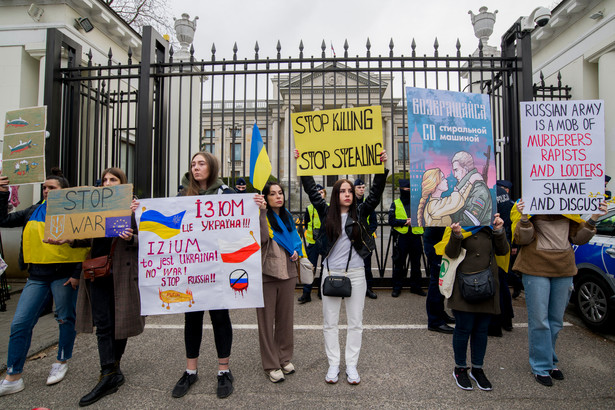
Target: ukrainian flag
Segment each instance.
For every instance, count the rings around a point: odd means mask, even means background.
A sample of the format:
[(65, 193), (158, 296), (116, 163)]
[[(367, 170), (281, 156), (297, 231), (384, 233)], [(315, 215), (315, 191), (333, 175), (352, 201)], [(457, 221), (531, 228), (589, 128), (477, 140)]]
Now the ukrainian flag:
[(139, 230), (153, 232), (163, 239), (168, 239), (176, 235), (180, 232), (181, 225), (184, 215), (187, 212), (185, 210), (177, 214), (169, 216), (166, 216), (159, 212), (154, 210), (147, 210), (141, 216), (139, 226)]
[[(522, 214), (519, 211), (517, 207), (519, 200), (517, 200), (511, 210), (510, 219), (511, 217), (512, 242), (514, 243), (515, 238), (515, 234), (516, 228), (521, 219)], [(563, 216), (571, 220), (580, 224), (585, 222), (580, 215), (576, 214), (563, 214)], [(533, 215), (529, 214), (527, 216), (529, 220)]]
[(260, 191), (261, 191), (267, 182), (272, 170), (272, 167), (259, 130), (258, 126), (254, 124), (252, 136), (250, 159), (250, 180), (253, 186)]

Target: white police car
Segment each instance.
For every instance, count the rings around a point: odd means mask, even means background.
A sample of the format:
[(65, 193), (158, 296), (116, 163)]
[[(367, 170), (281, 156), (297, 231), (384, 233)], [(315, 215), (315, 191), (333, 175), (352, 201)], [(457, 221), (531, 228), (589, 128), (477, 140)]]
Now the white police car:
[(578, 273), (574, 278), (574, 291), (572, 300), (576, 305), (583, 321), (591, 329), (604, 332), (615, 332), (615, 205), (609, 205), (607, 214), (599, 218), (597, 225), (597, 233), (587, 244), (575, 248), (575, 256)]

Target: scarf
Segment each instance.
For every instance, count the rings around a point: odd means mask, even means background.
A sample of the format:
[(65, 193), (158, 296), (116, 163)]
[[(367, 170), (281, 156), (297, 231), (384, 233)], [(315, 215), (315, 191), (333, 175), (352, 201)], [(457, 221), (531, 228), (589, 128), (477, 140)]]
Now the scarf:
[[(285, 225), (277, 214), (273, 212), (274, 217), (275, 217), (279, 227), (281, 228), (281, 232), (272, 229), (269, 218), (267, 218), (269, 237), (275, 241), (278, 245), (282, 247), (291, 255), (296, 251), (300, 257), (306, 255), (303, 251), (303, 243), (294, 225), (292, 226), (292, 230), (288, 231)], [(284, 207), (284, 212), (289, 212), (285, 209)]]

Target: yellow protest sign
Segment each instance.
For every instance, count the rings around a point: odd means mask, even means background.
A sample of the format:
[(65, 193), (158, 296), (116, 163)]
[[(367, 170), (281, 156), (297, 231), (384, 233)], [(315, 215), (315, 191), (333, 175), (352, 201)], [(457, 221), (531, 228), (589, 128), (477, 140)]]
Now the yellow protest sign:
[(380, 154), (383, 149), (381, 106), (368, 106), (364, 107), (296, 113), (291, 114), (295, 145), (301, 155), (297, 160), (297, 172), (298, 176), (309, 175), (370, 174), (384, 172), (384, 166), (380, 160)]
[(94, 187), (86, 186), (49, 191), (47, 199), (47, 209), (45, 223), (45, 238), (57, 240), (72, 239), (81, 239), (101, 237), (117, 237), (127, 228), (131, 228), (132, 212), (130, 208), (132, 198), (133, 188), (132, 184), (122, 184), (117, 186), (101, 187)]

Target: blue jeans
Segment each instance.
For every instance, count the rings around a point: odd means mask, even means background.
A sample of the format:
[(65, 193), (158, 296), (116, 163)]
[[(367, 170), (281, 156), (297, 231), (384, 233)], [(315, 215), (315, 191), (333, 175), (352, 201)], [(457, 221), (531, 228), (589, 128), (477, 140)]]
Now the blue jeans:
[(558, 359), (555, 353), (555, 346), (559, 331), (562, 329), (564, 312), (568, 304), (573, 287), (573, 277), (542, 277), (530, 275), (523, 273), (522, 280), (525, 290), (525, 295), (528, 317), (529, 359), (533, 374), (544, 376), (549, 375), (549, 371), (557, 367)]
[(25, 361), (30, 347), (33, 329), (36, 324), (41, 313), (52, 296), (54, 300), (59, 330), (59, 338), (57, 359), (62, 362), (71, 358), (76, 334), (75, 327), (77, 291), (73, 289), (71, 285), (63, 286), (69, 278), (64, 278), (48, 282), (29, 279), (22, 291), (11, 326), (7, 360), (7, 373), (11, 375), (22, 373)]
[(471, 359), (472, 367), (477, 368), (482, 368), (486, 351), (488, 336), (488, 328), (492, 315), (485, 313), (476, 313), (453, 310), (455, 321), (455, 326), (453, 334), (453, 346), (455, 362), (456, 367), (467, 367), (467, 349), (468, 341), (470, 341)]

